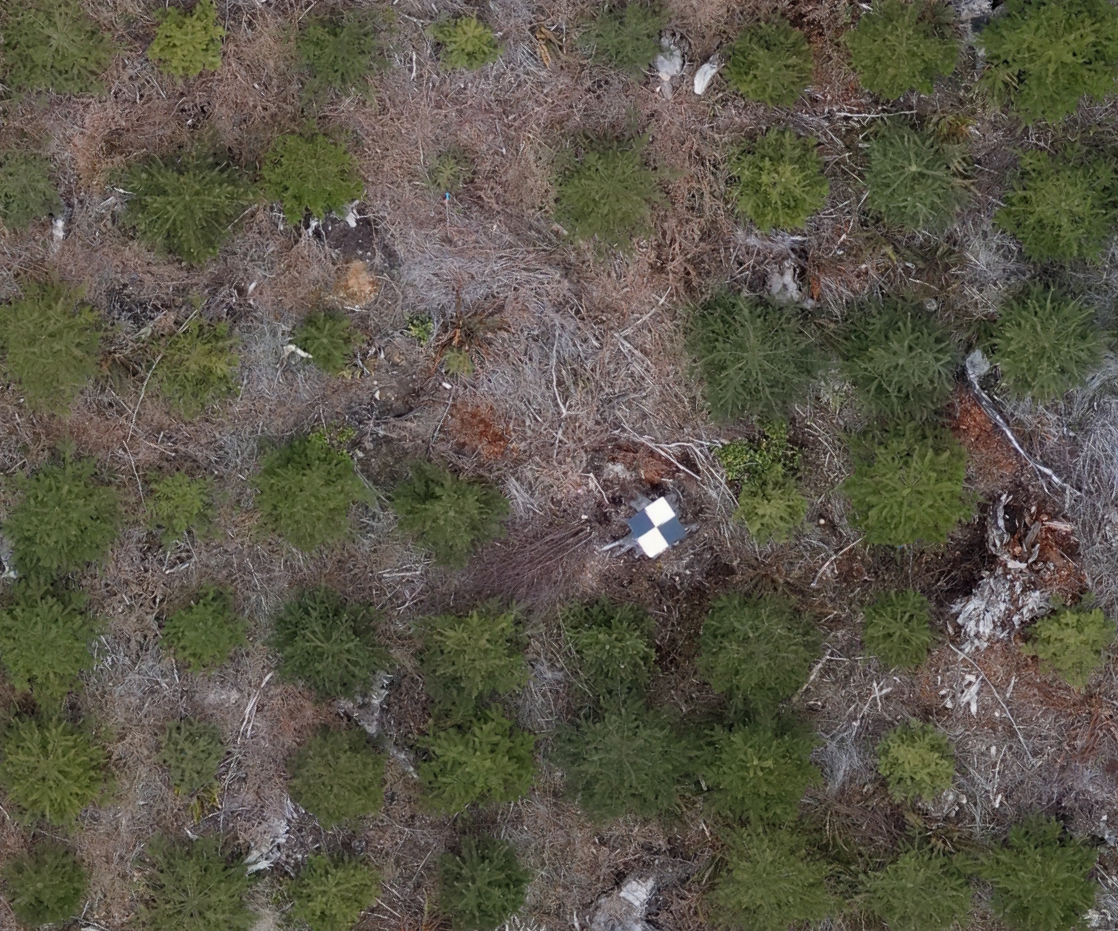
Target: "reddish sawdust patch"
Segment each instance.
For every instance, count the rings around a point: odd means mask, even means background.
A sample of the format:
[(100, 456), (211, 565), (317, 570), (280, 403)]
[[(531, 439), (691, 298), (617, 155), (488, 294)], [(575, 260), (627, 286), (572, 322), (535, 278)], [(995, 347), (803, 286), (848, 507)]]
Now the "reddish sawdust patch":
[(1003, 487), (1020, 472), (1023, 462), (1004, 435), (982, 409), (972, 392), (962, 387), (953, 396), (951, 427), (952, 433), (967, 450), (969, 469), (981, 492)]
[(511, 437), (506, 426), (492, 405), (473, 405), (456, 403), (451, 409), (448, 421), (448, 430), (454, 439), (469, 450), (478, 454), (485, 460), (492, 461), (500, 459), (510, 452), (515, 453), (515, 446), (510, 449)]

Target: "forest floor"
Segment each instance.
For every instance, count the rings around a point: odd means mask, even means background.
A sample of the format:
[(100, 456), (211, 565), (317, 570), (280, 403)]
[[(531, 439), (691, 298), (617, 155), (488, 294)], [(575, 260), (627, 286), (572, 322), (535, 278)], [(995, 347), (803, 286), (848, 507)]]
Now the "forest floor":
[[(1040, 409), (998, 399), (1018, 440), (1067, 484), (1041, 478), (982, 411), (961, 377), (951, 427), (968, 449), (976, 515), (943, 546), (889, 550), (863, 545), (836, 490), (851, 467), (842, 434), (861, 423), (848, 386), (835, 379), (797, 412), (790, 429), (803, 454), (809, 520), (794, 542), (758, 549), (731, 515), (736, 503), (710, 451), (753, 428), (710, 424), (681, 342), (687, 305), (726, 285), (761, 292), (787, 268), (822, 322), (838, 327), (856, 298), (903, 291), (927, 301), (961, 335), (991, 318), (1003, 293), (1031, 274), (1014, 242), (990, 227), (1007, 169), (1026, 130), (970, 97), (974, 50), (934, 95), (884, 106), (860, 90), (837, 39), (858, 11), (848, 0), (677, 0), (668, 6), (687, 66), (667, 97), (655, 76), (642, 83), (586, 63), (573, 39), (589, 3), (498, 0), (483, 8), (506, 47), (501, 60), (477, 73), (442, 72), (422, 27), (461, 5), (399, 0), (392, 61), (367, 99), (341, 99), (318, 110), (317, 126), (349, 137), (367, 186), (356, 224), (293, 231), (274, 208), (254, 207), (216, 260), (195, 268), (158, 257), (115, 227), (124, 200), (113, 173), (147, 153), (169, 155), (203, 132), (244, 165), (258, 164), (273, 136), (305, 126), (289, 34), (315, 0), (235, 0), (220, 4), (228, 31), (221, 70), (181, 84), (162, 77), (142, 55), (159, 5), (138, 0), (86, 0), (85, 6), (121, 44), (105, 96), (0, 102), (0, 144), (34, 139), (61, 169), (68, 213), (61, 241), (44, 224), (26, 235), (0, 234), (0, 299), (25, 275), (55, 275), (84, 292), (113, 328), (105, 374), (65, 420), (26, 411), (14, 385), (0, 391), (0, 470), (10, 475), (41, 462), (64, 440), (113, 471), (133, 513), (142, 513), (144, 478), (179, 467), (214, 475), (223, 494), (222, 536), (165, 550), (139, 523), (122, 534), (106, 564), (81, 580), (105, 626), (96, 648), (98, 664), (77, 702), (112, 755), (112, 797), (85, 816), (76, 842), (94, 882), (85, 927), (121, 929), (136, 909), (137, 852), (153, 834), (222, 829), (246, 850), (271, 851), (277, 875), (319, 846), (369, 852), (386, 873), (382, 897), (360, 928), (429, 928), (437, 856), (456, 833), (455, 821), (422, 811), (410, 748), (428, 720), (411, 631), (413, 619), (493, 596), (514, 599), (526, 607), (533, 677), (518, 715), (540, 732), (570, 712), (556, 607), (571, 599), (602, 594), (647, 605), (657, 620), (658, 700), (687, 711), (718, 704), (695, 670), (698, 633), (711, 599), (728, 590), (785, 590), (816, 614), (826, 635), (823, 657), (794, 703), (822, 738), (816, 757), (826, 781), (807, 798), (839, 832), (871, 847), (888, 847), (907, 827), (874, 771), (872, 745), (892, 725), (913, 716), (934, 721), (956, 741), (957, 789), (924, 816), (942, 831), (997, 836), (1022, 813), (1041, 809), (1112, 845), (1118, 783), (1118, 680), (1110, 667), (1082, 694), (1044, 673), (1014, 646), (1013, 610), (1001, 614), (989, 643), (975, 643), (958, 623), (960, 606), (995, 575), (1020, 598), (1034, 590), (1075, 600), (1090, 588), (1109, 613), (1118, 609), (1118, 399), (1109, 391), (1110, 369), (1064, 404)], [(258, 644), (210, 678), (184, 674), (156, 648), (160, 617), (203, 581), (230, 584), (259, 644), (277, 607), (297, 588), (324, 582), (381, 610), (400, 672), (388, 684), (377, 726), (393, 746), (384, 811), (359, 834), (325, 833), (286, 799), (283, 759), (339, 711), (272, 677), (274, 657)], [(249, 482), (260, 444), (324, 425), (354, 429), (359, 470), (375, 489), (390, 490), (412, 459), (428, 457), (497, 483), (513, 503), (507, 538), (487, 544), (461, 573), (445, 572), (399, 538), (388, 509), (362, 509), (353, 541), (309, 557), (255, 531)], [(703, 927), (700, 897), (716, 849), (698, 810), (661, 823), (629, 818), (598, 826), (581, 815), (547, 770), (530, 797), (479, 816), (535, 869), (525, 927), (585, 925), (597, 899), (633, 873), (661, 881), (650, 920), (665, 931)], [(862, 216), (862, 139), (889, 112), (956, 118), (976, 161), (969, 212), (947, 236), (885, 237)], [(647, 157), (662, 173), (667, 204), (656, 212), (656, 233), (630, 255), (601, 257), (568, 245), (549, 217), (556, 160), (580, 132), (647, 135)], [(734, 217), (724, 198), (724, 159), (734, 144), (776, 122), (819, 139), (832, 188), (828, 202), (802, 234), (762, 236)], [(239, 395), (189, 423), (144, 389), (134, 350), (150, 332), (167, 332), (193, 312), (196, 295), (205, 319), (228, 321), (243, 339)], [(758, 15), (780, 11), (807, 34), (818, 58), (812, 89), (790, 110), (752, 105), (717, 81), (700, 97), (689, 86), (696, 68)], [(902, 583), (932, 600), (940, 643), (916, 676), (891, 675), (861, 651), (859, 609), (874, 592)], [(174, 794), (156, 762), (163, 722), (189, 711), (219, 723), (230, 748), (219, 791), (200, 811)], [(282, 350), (306, 310), (330, 302), (346, 308), (365, 339), (354, 378), (330, 379)], [(655, 562), (605, 546), (625, 536), (633, 499), (667, 494), (679, 500), (688, 538)], [(431, 157), (453, 140), (474, 156), (479, 176), (447, 202), (422, 183)], [(1092, 303), (1108, 308), (1118, 283), (1115, 255), (1075, 276)], [(1118, 854), (1102, 858), (1098, 927), (1118, 927)], [(465, 339), (477, 369), (469, 377), (445, 375), (437, 351), (454, 333)], [(7, 816), (0, 821), (0, 861), (18, 853), (25, 836)], [(431, 315), (437, 335), (425, 346), (407, 334), (410, 314)], [(1097, 106), (1071, 121), (1114, 128), (1115, 109)], [(1009, 539), (992, 547), (988, 521), (1001, 511)], [(256, 904), (279, 922), (263, 885)]]

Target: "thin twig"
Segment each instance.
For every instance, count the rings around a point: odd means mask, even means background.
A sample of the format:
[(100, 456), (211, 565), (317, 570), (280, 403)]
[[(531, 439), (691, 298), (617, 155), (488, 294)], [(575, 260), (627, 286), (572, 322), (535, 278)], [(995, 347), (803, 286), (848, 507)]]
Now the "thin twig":
[(824, 572), (840, 557), (864, 540), (864, 536), (857, 539), (830, 557), (817, 573), (810, 587), (817, 587)]
[(972, 665), (987, 684), (996, 699), (1002, 708), (1013, 727), (1028, 759), (1032, 763), (1036, 762), (1030, 751), (1026, 742), (1020, 730), (1008, 708), (998, 692), (979, 664), (949, 642), (948, 646), (958, 655)]

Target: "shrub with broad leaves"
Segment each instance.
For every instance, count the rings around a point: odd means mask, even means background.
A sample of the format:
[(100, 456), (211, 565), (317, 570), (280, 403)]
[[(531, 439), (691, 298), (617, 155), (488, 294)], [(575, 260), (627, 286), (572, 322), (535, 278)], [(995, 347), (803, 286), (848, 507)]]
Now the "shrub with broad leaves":
[(951, 787), (954, 776), (954, 749), (945, 735), (931, 724), (910, 722), (892, 729), (877, 745), (878, 769), (886, 781), (890, 794), (902, 800), (921, 798), (929, 800)]
[(524, 905), (526, 890), (532, 874), (521, 866), (512, 845), (489, 837), (464, 837), (461, 843), (461, 854), (444, 854), (439, 860), (439, 876), (438, 909), (449, 917), (453, 931), (496, 931)]
[(875, 0), (872, 8), (861, 15), (857, 27), (845, 34), (844, 39), (851, 52), (852, 62), (863, 86), (871, 92), (887, 99), (896, 99), (913, 88), (924, 94), (932, 94), (934, 79), (953, 72), (959, 55), (959, 42), (953, 27), (954, 11), (950, 3), (939, 0)]
[(361, 729), (321, 731), (295, 753), (288, 764), (290, 794), (294, 801), (317, 818), (322, 826), (327, 829), (379, 812), (382, 806), (385, 757), (370, 746), (366, 733)]
[(771, 21), (754, 24), (743, 30), (731, 48), (726, 65), (726, 79), (731, 86), (745, 97), (772, 105), (791, 105), (807, 88), (811, 80), (813, 64), (812, 52), (803, 33), (790, 25), (786, 20), (778, 18)]
[(293, 903), (291, 911), (294, 918), (304, 923), (313, 931), (348, 931), (359, 919), (363, 911), (376, 903), (380, 885), (380, 875), (363, 862), (348, 858), (333, 858), (323, 855), (310, 855), (300, 875), (286, 888)]
[(347, 204), (362, 198), (365, 188), (354, 159), (345, 146), (332, 141), (324, 135), (317, 133), (310, 136), (289, 134), (278, 136), (269, 149), (262, 171), (262, 186), (265, 196), (281, 204), (287, 222), (296, 227), (308, 216), (322, 220), (329, 213), (336, 213)]
[(63, 845), (47, 841), (36, 845), (32, 850), (9, 861), (0, 874), (6, 899), (17, 919), (28, 927), (38, 927), (49, 924), (62, 924), (78, 914), (86, 897), (88, 874), (71, 851)]
[(103, 751), (92, 743), (86, 735), (64, 721), (16, 718), (7, 727), (0, 738), (0, 780), (8, 799), (22, 815), (30, 820), (41, 819), (58, 826), (72, 823), (84, 809), (98, 798), (104, 785), (107, 758)]
[(740, 214), (750, 220), (764, 233), (776, 229), (802, 229), (809, 217), (823, 206), (830, 189), (829, 183), (823, 172), (824, 163), (818, 152), (815, 140), (786, 129), (771, 129), (758, 139), (745, 145), (730, 161), (729, 170), (732, 179), (729, 186), (732, 203)]
[(176, 610), (165, 622), (162, 633), (162, 641), (177, 660), (187, 665), (192, 672), (198, 673), (212, 669), (225, 663), (235, 650), (246, 645), (247, 622), (238, 616), (234, 609), (232, 590), (211, 585), (204, 585), (191, 599), (190, 603)]

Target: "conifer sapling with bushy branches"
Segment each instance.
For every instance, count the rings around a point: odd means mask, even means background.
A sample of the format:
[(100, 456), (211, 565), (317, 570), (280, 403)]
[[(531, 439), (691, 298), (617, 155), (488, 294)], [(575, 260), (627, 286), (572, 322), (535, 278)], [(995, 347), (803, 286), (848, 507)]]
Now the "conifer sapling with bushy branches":
[(885, 592), (864, 609), (863, 641), (867, 650), (878, 657), (886, 667), (916, 667), (925, 660), (933, 638), (930, 622), (930, 604), (927, 598), (914, 589)]
[(306, 90), (311, 97), (331, 90), (351, 95), (367, 89), (366, 78), (387, 63), (384, 47), (383, 32), (386, 24), (377, 12), (369, 9), (346, 9), (329, 15), (308, 17), (296, 38), (296, 51), (303, 69), (307, 72)]
[(435, 812), (458, 813), (474, 802), (510, 802), (528, 794), (535, 779), (534, 751), (536, 736), (521, 730), (498, 709), (492, 707), (479, 712), (471, 720), (439, 729), (430, 729), (426, 742), (427, 758), (418, 768), (426, 802)]
[(348, 514), (354, 503), (371, 501), (372, 496), (356, 472), (351, 457), (343, 450), (336, 448), (322, 431), (297, 438), (263, 458), (259, 475), (252, 481), (257, 491), (254, 503), (268, 529), (275, 531), (297, 548), (308, 552), (342, 538), (349, 533)]
[(312, 363), (321, 370), (331, 375), (341, 375), (351, 361), (354, 351), (361, 340), (360, 334), (352, 328), (349, 317), (337, 310), (313, 311), (305, 317), (294, 331), (291, 338), (291, 343), (309, 355)]
[(44, 464), (29, 477), (18, 476), (15, 487), (21, 494), (4, 525), (4, 533), (12, 545), (16, 564), (21, 574), (50, 578), (83, 569), (86, 564), (102, 560), (117, 535), (121, 514), (118, 494), (114, 489), (96, 482), (97, 463), (92, 459), (75, 459), (67, 453), (61, 461)]
[(336, 592), (325, 587), (319, 587), (305, 592), (285, 605), (275, 622), (271, 645), (284, 659), (279, 671), (284, 680), (303, 682), (323, 699), (353, 697), (369, 685), (373, 672), (388, 665), (388, 656), (376, 639), (374, 626), (377, 616), (370, 606), (344, 602)]
[(814, 139), (799, 135), (789, 129), (771, 129), (758, 139), (745, 145), (729, 162), (729, 172), (732, 178), (729, 188), (732, 202), (738, 212), (751, 221), (764, 233), (776, 229), (799, 229), (804, 227), (808, 218), (823, 206), (830, 189), (829, 183), (823, 172), (823, 162)]
[(503, 522), (508, 512), (508, 501), (499, 490), (487, 484), (458, 477), (444, 468), (425, 461), (417, 461), (411, 467), (411, 476), (398, 484), (392, 498), (392, 506), (398, 517), (400, 529), (416, 539), (418, 544), (433, 550), (436, 563), (456, 568), (463, 567), (477, 545), (505, 535)]
[(966, 470), (966, 451), (954, 438), (939, 428), (918, 429), (910, 425), (887, 434), (859, 454), (853, 473), (841, 486), (853, 508), (852, 523), (862, 530), (868, 543), (898, 546), (919, 543), (942, 543), (959, 522), (970, 518), (973, 512), (972, 500), (963, 487)]
[(824, 359), (807, 327), (793, 311), (757, 297), (724, 291), (716, 294), (692, 310), (687, 323), (686, 346), (705, 385), (707, 405), (714, 420), (725, 422), (745, 416), (783, 417), (792, 404), (804, 399), (823, 366)]
[(820, 638), (810, 617), (800, 611), (790, 599), (777, 595), (746, 596), (732, 592), (714, 599), (703, 626), (700, 641), (699, 669), (716, 692), (726, 694), (731, 701), (759, 711), (768, 711), (793, 694), (803, 685), (819, 652)]
[(929, 313), (910, 300), (890, 299), (869, 309), (853, 321), (842, 344), (843, 372), (854, 384), (860, 400), (869, 413), (891, 422), (923, 421), (930, 419), (949, 397), (953, 388), (957, 355), (949, 332)]
[(454, 931), (496, 931), (523, 906), (531, 873), (522, 867), (511, 844), (489, 837), (467, 837), (462, 838), (460, 854), (444, 854), (439, 860), (439, 890), (437, 902), (439, 911), (448, 916)]
[(867, 205), (881, 216), (887, 224), (915, 230), (941, 231), (950, 225), (968, 201), (968, 188), (962, 173), (965, 163), (962, 146), (946, 140), (929, 128), (917, 130), (897, 123), (888, 123), (869, 142), (866, 178), (867, 188)]
[(577, 682), (591, 702), (611, 706), (616, 702), (624, 703), (628, 698), (642, 694), (649, 681), (654, 666), (655, 652), (652, 643), (653, 622), (645, 608), (635, 604), (617, 604), (605, 597), (594, 602), (570, 604), (561, 611), (561, 619), (565, 635), (577, 658)]
[(153, 866), (147, 877), (147, 899), (138, 912), (144, 928), (153, 931), (249, 931), (257, 918), (244, 900), (251, 882), (239, 858), (231, 864), (222, 849), (221, 836), (211, 835), (194, 840), (172, 844), (160, 837), (148, 843), (148, 850)]
[(638, 80), (661, 50), (660, 35), (668, 26), (669, 18), (662, 6), (656, 1), (629, 0), (622, 6), (613, 5), (601, 8), (580, 35), (581, 42), (594, 60), (617, 69)]
[(871, 92), (887, 99), (896, 99), (913, 88), (924, 94), (932, 94), (934, 79), (953, 72), (959, 55), (959, 42), (953, 27), (954, 11), (950, 3), (939, 0), (874, 0), (872, 8), (861, 15), (856, 28), (846, 33), (843, 38), (850, 50), (853, 64), (863, 86)]
[(219, 728), (214, 724), (189, 718), (168, 723), (164, 732), (161, 759), (169, 771), (172, 784), (176, 792), (189, 795), (213, 783), (225, 752)]
[(324, 829), (377, 813), (383, 804), (383, 784), (385, 757), (370, 746), (365, 731), (356, 728), (347, 730), (328, 730), (320, 732), (297, 751), (288, 763), (290, 796), (294, 801), (317, 818)]
[(299, 921), (303, 922), (313, 931), (349, 931), (367, 908), (371, 907), (376, 901), (380, 886), (380, 875), (363, 862), (355, 859), (330, 857), (323, 855), (311, 855), (299, 875), (286, 889), (293, 902), (291, 913)]
[(226, 32), (218, 22), (214, 0), (197, 0), (191, 12), (186, 13), (175, 7), (164, 9), (156, 36), (147, 49), (148, 58), (157, 63), (161, 72), (178, 77), (195, 77), (204, 70), (215, 71), (220, 67), (222, 40)]
[(995, 351), (993, 355), (1001, 374), (1001, 383), (1015, 395), (1028, 397), (1040, 403), (1056, 401), (1070, 390), (1082, 386), (1101, 364), (1109, 341), (1103, 330), (1096, 324), (1094, 311), (1078, 300), (1058, 290), (1035, 287), (1006, 303), (1001, 309), (994, 330)]
[(81, 390), (97, 372), (100, 353), (100, 321), (93, 309), (81, 301), (81, 293), (54, 282), (40, 283), (27, 281), (21, 284), (22, 296), (0, 306), (0, 355), (9, 374), (18, 381), (25, 401), (34, 410), (66, 414)]
[(742, 31), (730, 50), (726, 66), (726, 79), (731, 86), (745, 97), (771, 105), (791, 105), (806, 89), (811, 80), (813, 64), (812, 52), (803, 33), (793, 27), (785, 19), (777, 18), (771, 21), (753, 24)]
[(345, 205), (361, 198), (364, 193), (364, 185), (353, 157), (343, 145), (333, 142), (320, 132), (308, 137), (293, 134), (281, 135), (271, 145), (262, 170), (262, 185), (265, 196), (281, 203), (286, 221), (295, 227), (302, 223), (306, 214), (321, 221), (329, 213), (336, 213)]
[(237, 387), (236, 374), (240, 358), (236, 351), (240, 341), (225, 322), (208, 322), (195, 315), (178, 331), (169, 338), (152, 370), (153, 379), (173, 406), (186, 417), (194, 417), (221, 399), (233, 393)]
[(1034, 814), (1011, 828), (1005, 844), (983, 855), (978, 873), (993, 886), (992, 910), (1016, 931), (1068, 931), (1072, 926), (1083, 927), (1086, 912), (1094, 906), (1098, 886), (1089, 877), (1099, 854), (1081, 840), (1066, 835), (1059, 821)]
[(829, 916), (837, 906), (826, 885), (831, 869), (827, 863), (812, 855), (804, 838), (792, 828), (750, 828), (733, 832), (727, 837), (728, 849), (723, 870), (707, 897), (713, 923), (718, 928), (758, 931), (786, 931), (789, 925), (820, 921)]
[(38, 843), (32, 850), (9, 861), (0, 874), (6, 901), (18, 920), (28, 927), (38, 927), (49, 924), (61, 924), (78, 914), (85, 899), (88, 885), (88, 874), (71, 851), (60, 844), (48, 841)]
[(910, 722), (892, 729), (879, 743), (877, 749), (878, 769), (886, 781), (890, 794), (902, 800), (921, 798), (929, 800), (951, 787), (954, 776), (954, 750), (946, 736), (931, 724)]
[(5, 5), (7, 12), (0, 20), (0, 74), (8, 85), (17, 90), (29, 91), (48, 90), (58, 94), (82, 94), (100, 92), (102, 88), (101, 76), (108, 69), (113, 57), (112, 42), (85, 11), (79, 0), (28, 0), (17, 4)]
[(973, 892), (965, 872), (947, 854), (931, 849), (922, 848), (906, 851), (880, 871), (861, 875), (859, 900), (867, 911), (881, 919), (891, 931), (948, 931), (953, 927), (967, 927)]
[(1078, 689), (1085, 688), (1092, 674), (1103, 665), (1105, 651), (1115, 639), (1116, 623), (1106, 617), (1100, 608), (1059, 606), (1055, 611), (1039, 620), (1030, 632), (1027, 642), (1022, 648), (1024, 653), (1038, 657), (1044, 667), (1055, 671), (1070, 685)]
[(574, 163), (561, 172), (556, 184), (555, 220), (578, 242), (594, 242), (600, 247), (630, 251), (634, 241), (652, 235), (652, 209), (666, 203), (656, 171), (646, 165), (643, 155), (646, 141), (642, 139), (626, 144), (599, 142), (589, 144)]
[(492, 29), (478, 19), (476, 14), (471, 14), (441, 19), (430, 26), (428, 32), (440, 47), (438, 55), (440, 62), (449, 68), (475, 70), (496, 61), (503, 50)]
[(60, 213), (65, 207), (51, 178), (51, 164), (46, 158), (34, 153), (9, 149), (0, 152), (0, 221), (9, 229), (24, 230), (36, 219)]
[(214, 498), (213, 480), (207, 476), (195, 478), (182, 471), (153, 480), (147, 500), (149, 510), (148, 523), (154, 529), (162, 529), (161, 542), (164, 548), (171, 549), (190, 529), (199, 534), (206, 534), (212, 529)]
[(106, 756), (86, 735), (65, 721), (16, 718), (7, 727), (0, 738), (0, 782), (10, 803), (29, 820), (42, 819), (52, 825), (61, 826), (73, 822), (84, 808), (96, 800), (103, 788)]
[(162, 642), (177, 661), (185, 664), (196, 674), (224, 664), (235, 650), (245, 645), (247, 622), (238, 616), (234, 608), (232, 591), (226, 588), (205, 584), (194, 594), (189, 603), (172, 613), (165, 623), (162, 632)]
[(1054, 122), (1072, 113), (1083, 98), (1095, 103), (1113, 92), (1118, 71), (1118, 10), (1106, 0), (1008, 0), (976, 38), (984, 54), (984, 66), (978, 85), (996, 104), (1009, 104), (1027, 124), (1042, 120)]

